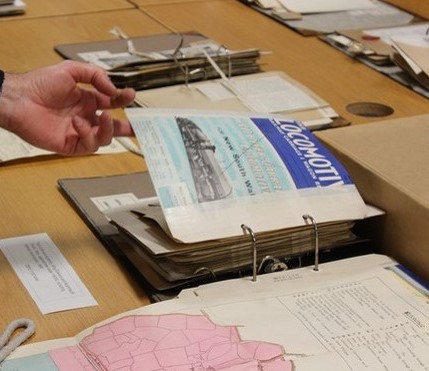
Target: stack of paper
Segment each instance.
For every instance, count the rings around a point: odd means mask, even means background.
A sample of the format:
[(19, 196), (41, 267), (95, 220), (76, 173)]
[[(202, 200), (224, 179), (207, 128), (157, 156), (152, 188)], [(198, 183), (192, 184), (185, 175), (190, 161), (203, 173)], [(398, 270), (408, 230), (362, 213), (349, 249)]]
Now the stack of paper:
[(337, 0), (318, 1), (312, 0), (241, 0), (267, 16), (268, 16), (305, 35), (314, 35), (331, 33), (343, 29), (358, 29), (374, 27), (383, 27), (408, 24), (414, 19), (413, 15), (406, 12), (384, 2), (376, 0), (349, 0), (351, 1)]
[(426, 32), (424, 35), (409, 35), (397, 37), (393, 39), (394, 52), (392, 58), (395, 63), (406, 71), (418, 82), (429, 91), (429, 36)]
[[(233, 237), (190, 243), (182, 243), (175, 240), (157, 223), (149, 219), (152, 214), (147, 213), (147, 202), (142, 202), (111, 210), (106, 214), (111, 221), (123, 234), (128, 244), (165, 280), (174, 286), (192, 279), (196, 280), (208, 275), (222, 276), (228, 273), (243, 271), (248, 271), (252, 264), (253, 244), (250, 236), (243, 233)], [(312, 225), (301, 225), (299, 226), (258, 233), (256, 241), (258, 260), (258, 266), (263, 257), (290, 258), (313, 252), (315, 248), (315, 235)], [(338, 221), (330, 223), (321, 223), (318, 227), (318, 243), (321, 250), (343, 247), (360, 241), (351, 231), (354, 225), (353, 221)]]
[(340, 30), (329, 35), (321, 36), (321, 39), (327, 42), (331, 45), (370, 67), (417, 92), (425, 97), (429, 97), (429, 93), (428, 88), (429, 84), (428, 71), (429, 39), (427, 33), (429, 26), (429, 22), (416, 22), (408, 25), (389, 27), (367, 28), (355, 30), (348, 29)]
[(178, 34), (174, 33), (86, 43), (56, 45), (55, 50), (65, 57), (71, 59), (84, 61), (98, 65), (107, 70), (114, 84), (119, 87), (128, 86), (137, 90), (203, 80), (219, 77), (218, 73), (207, 60), (205, 53), (209, 54), (225, 74), (231, 76), (252, 73), (260, 71), (258, 61), (260, 54), (258, 49), (238, 50), (231, 50), (217, 42), (209, 39), (197, 32), (189, 32)]
[(113, 224), (118, 227), (129, 244), (164, 280), (173, 283), (194, 279), (200, 275), (224, 273), (250, 267), (252, 263), (252, 251), (256, 247), (259, 261), (263, 256), (290, 257), (313, 251), (315, 247), (315, 225), (303, 216), (311, 216), (318, 228), (318, 241), (321, 249), (328, 249), (353, 242), (357, 238), (350, 232), (354, 221), (366, 217), (366, 206), (344, 168), (318, 141), (311, 132), (299, 123), (280, 116), (267, 116), (259, 114), (175, 110), (127, 109), (127, 113), (143, 151), (157, 196), (122, 208), (113, 209), (106, 214)]
[(309, 89), (283, 72), (277, 71), (256, 73), (224, 79), (220, 78), (191, 84), (187, 86), (171, 86), (154, 89), (137, 91), (136, 98), (136, 103), (143, 107), (181, 109), (195, 109), (227, 111), (225, 110), (244, 111), (272, 114), (283, 114), (292, 119), (300, 121), (309, 129), (314, 130), (334, 126), (342, 126), (347, 124), (328, 103)]

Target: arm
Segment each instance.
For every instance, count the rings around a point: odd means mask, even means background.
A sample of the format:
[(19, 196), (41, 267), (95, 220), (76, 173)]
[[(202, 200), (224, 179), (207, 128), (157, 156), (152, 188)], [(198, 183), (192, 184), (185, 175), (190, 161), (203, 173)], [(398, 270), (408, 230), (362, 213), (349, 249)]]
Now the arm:
[[(113, 136), (129, 136), (134, 134), (128, 121), (114, 119), (108, 111), (101, 111), (125, 106), (132, 102), (135, 96), (134, 90), (129, 88), (123, 89), (118, 89), (112, 84), (105, 71), (98, 67), (83, 63), (72, 61), (65, 61), (60, 63), (21, 74), (5, 73), (0, 95), (0, 126), (16, 134), (26, 141), (35, 146), (65, 155), (81, 155), (94, 152), (101, 146), (109, 144)], [(89, 84), (93, 86), (86, 87), (81, 84)]]

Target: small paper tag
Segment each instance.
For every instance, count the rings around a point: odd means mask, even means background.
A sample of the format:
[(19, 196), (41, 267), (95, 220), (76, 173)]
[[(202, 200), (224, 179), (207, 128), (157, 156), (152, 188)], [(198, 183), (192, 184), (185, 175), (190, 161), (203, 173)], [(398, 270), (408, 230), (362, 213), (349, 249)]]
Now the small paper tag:
[(9, 262), (23, 284), (43, 314), (78, 308), (98, 305), (96, 301), (70, 265), (53, 242), (46, 233), (37, 234), (0, 240), (0, 249), (6, 257)]

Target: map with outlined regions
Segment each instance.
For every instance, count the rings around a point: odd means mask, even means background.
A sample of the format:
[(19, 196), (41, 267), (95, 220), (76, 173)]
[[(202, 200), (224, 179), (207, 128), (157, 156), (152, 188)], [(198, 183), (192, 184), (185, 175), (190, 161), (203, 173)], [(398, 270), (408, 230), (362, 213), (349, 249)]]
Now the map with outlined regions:
[(0, 365), (0, 371), (249, 371), (382, 371), (427, 371), (429, 367), (429, 290), (405, 274), (392, 259), (382, 255), (370, 254), (353, 258), (320, 264), (318, 271), (307, 267), (260, 275), (255, 283), (250, 277), (217, 282), (184, 290), (177, 298), (156, 303), (119, 314), (84, 330), (73, 337), (28, 344), (20, 347)]
[(220, 326), (215, 324), (206, 317), (201, 315), (170, 314), (157, 316), (128, 316), (95, 329), (93, 333), (82, 340), (80, 344), (80, 348), (87, 358), (83, 358), (78, 347), (69, 347), (48, 352), (60, 371), (93, 370), (91, 364), (88, 359), (102, 370), (218, 370), (292, 370), (292, 363), (283, 359), (284, 352), (282, 346), (258, 341), (242, 341), (235, 326)]

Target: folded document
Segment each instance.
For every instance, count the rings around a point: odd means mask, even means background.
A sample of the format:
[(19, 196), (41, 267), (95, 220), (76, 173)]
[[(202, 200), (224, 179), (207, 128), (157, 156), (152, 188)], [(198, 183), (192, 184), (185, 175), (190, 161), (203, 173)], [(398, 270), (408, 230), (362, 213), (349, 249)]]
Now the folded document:
[(177, 298), (119, 314), (85, 330), (73, 337), (26, 345), (20, 348), (2, 364), (2, 371), (43, 369), (68, 370), (123, 369), (158, 370), (292, 370), (306, 371), (321, 370), (348, 370), (355, 371), (382, 370), (401, 371), (405, 369), (416, 371), (428, 370), (429, 358), (427, 347), (429, 336), (427, 329), (429, 325), (427, 295), (415, 281), (398, 273), (399, 266), (385, 255), (368, 255), (324, 264), (317, 273), (310, 267), (265, 275), (257, 283), (244, 278), (204, 286), (184, 292)]
[(225, 79), (221, 78), (184, 85), (177, 85), (146, 90), (139, 90), (136, 94), (136, 103), (142, 107), (180, 109), (192, 109), (230, 111), (246, 111), (271, 114), (282, 114), (294, 120), (301, 121), (308, 128), (312, 130), (334, 126), (342, 126), (347, 124), (328, 103), (308, 88), (281, 71), (271, 71), (250, 74)]

